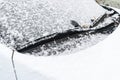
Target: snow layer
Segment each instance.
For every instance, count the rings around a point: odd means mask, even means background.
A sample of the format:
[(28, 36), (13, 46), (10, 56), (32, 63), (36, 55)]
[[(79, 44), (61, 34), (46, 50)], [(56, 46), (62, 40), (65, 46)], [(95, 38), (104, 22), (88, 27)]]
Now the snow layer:
[[(0, 80), (15, 80), (15, 75), (13, 69), (11, 58), (12, 54), (11, 55), (12, 51), (12, 50), (9, 49), (5, 46), (0, 44)], [(16, 69), (18, 80), (54, 80), (54, 78), (50, 77), (45, 75), (40, 72), (34, 70), (26, 66), (21, 63), (15, 63)]]
[[(37, 57), (16, 53), (14, 57), (16, 65), (18, 65), (16, 68), (18, 72), (19, 76), (17, 77), (22, 77), (19, 79), (24, 80), (24, 79), (27, 80), (46, 80), (46, 79), (41, 79), (40, 73), (45, 74), (43, 75), (54, 77), (57, 80), (120, 80), (120, 48), (119, 50), (120, 46), (120, 25), (117, 30), (106, 39), (98, 44), (86, 50), (79, 52), (77, 52), (74, 54), (63, 56), (41, 57)], [(11, 54), (11, 50), (6, 47), (3, 48), (3, 45), (0, 44), (0, 79), (3, 80), (15, 80), (13, 76), (12, 75), (12, 69), (10, 61)], [(36, 75), (38, 76), (32, 77), (30, 76)], [(30, 71), (31, 73), (26, 73)], [(25, 74), (29, 74), (30, 75), (28, 75)], [(29, 77), (30, 77), (32, 78), (30, 79)], [(55, 79), (52, 78), (52, 79), (53, 80)], [(50, 80), (48, 78), (47, 80)], [(120, 10), (118, 10), (119, 11), (120, 13)], [(30, 69), (29, 71), (27, 70)], [(11, 70), (10, 72), (8, 71)], [(8, 76), (10, 77), (5, 77)], [(35, 71), (35, 73), (33, 72)], [(51, 77), (50, 79), (51, 80)]]
[(36, 39), (53, 33), (66, 31), (66, 30), (75, 28), (74, 27), (74, 26), (70, 24), (70, 21), (73, 20), (77, 21), (82, 27), (88, 27), (91, 23), (91, 19), (97, 19), (97, 18), (105, 13), (105, 10), (100, 6), (93, 0), (3, 0), (5, 1), (1, 1), (0, 8), (0, 30), (1, 38), (3, 38), (2, 42), (11, 47), (17, 48), (15, 47), (20, 46)]
[[(0, 43), (0, 79), (3, 80), (15, 80), (14, 75), (13, 68), (12, 70), (11, 57), (11, 53), (10, 55), (11, 50), (8, 50), (10, 49), (3, 47)], [(5, 52), (1, 50), (3, 50), (7, 51)]]

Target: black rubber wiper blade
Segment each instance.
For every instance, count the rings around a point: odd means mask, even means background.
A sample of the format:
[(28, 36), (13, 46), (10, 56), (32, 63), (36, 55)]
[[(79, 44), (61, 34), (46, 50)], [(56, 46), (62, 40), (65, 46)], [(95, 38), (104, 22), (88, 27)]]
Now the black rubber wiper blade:
[(45, 45), (43, 44), (47, 44), (51, 42), (52, 42), (66, 38), (70, 38), (68, 37), (73, 38), (74, 38), (74, 35), (76, 35), (76, 36), (80, 34), (84, 36), (84, 35), (88, 35), (89, 37), (89, 35), (98, 33), (105, 34), (109, 34), (113, 32), (116, 27), (117, 27), (119, 23), (117, 23), (117, 19), (118, 20), (120, 19), (120, 15), (118, 19), (117, 18), (115, 23), (114, 21), (103, 27), (95, 28), (94, 27), (98, 26), (100, 22), (101, 23), (105, 21), (103, 20), (108, 17), (109, 15), (109, 17), (113, 15), (116, 14), (119, 14), (115, 11), (114, 10), (114, 14), (112, 12), (112, 15), (106, 13), (100, 17), (95, 21), (94, 21), (92, 26), (89, 27), (91, 28), (87, 30), (83, 30), (79, 27), (81, 27), (77, 22), (73, 21), (72, 20), (72, 25), (76, 26), (74, 27), (76, 28), (72, 29), (59, 33), (55, 33), (41, 38), (39, 38), (33, 41), (29, 42), (26, 44), (22, 46), (16, 48), (17, 51), (23, 53), (27, 53), (27, 51), (34, 49), (36, 48), (34, 47)]

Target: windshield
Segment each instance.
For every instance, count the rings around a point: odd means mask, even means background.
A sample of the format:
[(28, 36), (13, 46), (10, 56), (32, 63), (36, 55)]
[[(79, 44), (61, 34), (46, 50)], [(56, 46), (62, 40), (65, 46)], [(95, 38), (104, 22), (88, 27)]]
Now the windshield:
[[(0, 30), (1, 38), (4, 39), (0, 41), (2, 41), (8, 45), (13, 47), (15, 48), (19, 46), (21, 46), (27, 43), (35, 40), (39, 38), (47, 36), (51, 34), (64, 32), (65, 31), (70, 29), (74, 29), (75, 25), (75, 22), (82, 27), (88, 29), (92, 22), (91, 23), (91, 19), (94, 20), (98, 18), (100, 16), (104, 14), (106, 10), (104, 9), (96, 3), (95, 2), (94, 0), (5, 0), (1, 2), (0, 3)], [(72, 20), (72, 25), (71, 23)]]

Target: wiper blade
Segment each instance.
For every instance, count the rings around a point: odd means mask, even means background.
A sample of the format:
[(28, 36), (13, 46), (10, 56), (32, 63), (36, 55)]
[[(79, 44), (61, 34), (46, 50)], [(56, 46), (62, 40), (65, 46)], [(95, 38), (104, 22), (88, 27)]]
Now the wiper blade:
[(120, 15), (119, 18), (116, 19), (116, 22), (114, 21), (108, 24), (103, 27), (100, 27), (96, 28), (96, 25), (97, 27), (100, 23), (104, 22), (105, 19), (114, 15), (114, 14), (118, 14), (115, 10), (113, 15), (113, 13), (109, 14), (105, 13), (105, 14), (94, 21), (92, 25), (90, 25), (90, 29), (82, 30), (81, 27), (77, 22), (73, 21), (72, 20), (72, 24), (76, 27), (73, 29), (67, 30), (63, 32), (59, 33), (55, 33), (41, 38), (39, 38), (24, 45), (16, 48), (17, 51), (23, 53), (27, 53), (27, 51), (31, 50), (38, 46), (41, 46), (45, 44), (49, 44), (51, 42), (57, 42), (55, 41), (60, 40), (66, 38), (72, 38), (77, 37), (73, 35), (77, 35), (81, 34), (81, 37), (85, 35), (91, 36), (89, 35), (98, 33), (105, 34), (109, 34), (113, 32), (116, 27), (117, 27), (119, 23), (118, 24), (117, 20), (120, 19)]

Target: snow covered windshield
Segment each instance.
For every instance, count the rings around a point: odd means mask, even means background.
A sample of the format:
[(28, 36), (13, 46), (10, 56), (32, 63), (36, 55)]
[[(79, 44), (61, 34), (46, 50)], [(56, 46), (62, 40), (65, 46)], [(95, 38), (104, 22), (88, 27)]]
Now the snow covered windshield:
[(98, 18), (100, 16), (104, 14), (107, 11), (100, 6), (93, 0), (5, 0), (0, 2), (0, 33), (1, 39), (0, 41), (6, 44), (15, 48), (18, 46), (21, 46), (31, 41), (33, 41), (39, 38), (50, 35), (50, 34), (59, 33), (63, 32), (70, 29), (74, 29), (75, 25), (74, 27), (71, 23), (71, 21), (77, 21), (78, 24), (84, 28), (88, 28), (91, 24), (91, 19), (94, 20)]

